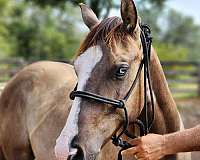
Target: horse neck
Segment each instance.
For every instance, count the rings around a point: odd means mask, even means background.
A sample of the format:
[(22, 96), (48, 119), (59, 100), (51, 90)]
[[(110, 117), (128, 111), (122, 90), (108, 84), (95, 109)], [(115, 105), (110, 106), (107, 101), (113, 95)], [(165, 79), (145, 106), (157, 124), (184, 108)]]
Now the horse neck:
[(169, 89), (163, 70), (157, 55), (154, 49), (152, 49), (152, 53), (151, 58), (150, 67), (152, 86), (156, 101), (155, 120), (151, 132), (158, 133), (167, 133), (174, 132), (180, 130), (180, 119), (176, 104)]

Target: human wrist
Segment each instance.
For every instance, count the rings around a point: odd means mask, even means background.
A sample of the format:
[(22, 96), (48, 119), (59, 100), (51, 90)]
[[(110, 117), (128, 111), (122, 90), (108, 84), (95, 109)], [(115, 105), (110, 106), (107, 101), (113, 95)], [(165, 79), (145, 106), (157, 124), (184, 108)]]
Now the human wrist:
[(174, 143), (169, 142), (173, 139), (172, 138), (170, 134), (165, 134), (167, 135), (163, 135), (163, 154), (164, 156), (173, 154), (173, 145), (172, 144)]
[(167, 153), (166, 140), (166, 135), (162, 135), (161, 142), (162, 140), (161, 144), (162, 142), (161, 146), (162, 144), (161, 148), (162, 156), (163, 157), (168, 154)]
[(163, 156), (164, 156), (168, 155), (173, 154), (173, 147), (170, 142), (171, 140), (171, 135), (169, 134), (165, 134), (167, 135), (163, 135)]

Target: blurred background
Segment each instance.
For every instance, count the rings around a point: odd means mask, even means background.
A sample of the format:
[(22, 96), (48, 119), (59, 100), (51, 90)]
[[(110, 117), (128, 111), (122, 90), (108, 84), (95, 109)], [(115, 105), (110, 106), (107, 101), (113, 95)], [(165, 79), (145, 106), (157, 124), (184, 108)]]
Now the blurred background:
[[(83, 2), (90, 6), (100, 19), (110, 16), (120, 16), (119, 10), (120, 4), (120, 0), (35, 0), (0, 0), (0, 90), (2, 90), (8, 80), (24, 66), (35, 61), (44, 60), (59, 60), (69, 62), (72, 58), (86, 34), (89, 32), (83, 23), (78, 3)], [(157, 51), (163, 66), (171, 90), (176, 101), (184, 121), (186, 129), (200, 123), (200, 34), (200, 11), (199, 9), (200, 3), (196, 0), (185, 1), (181, 0), (135, 0), (142, 22), (150, 25), (152, 29), (153, 39), (153, 44)], [(199, 160), (200, 153), (193, 153), (193, 160)]]

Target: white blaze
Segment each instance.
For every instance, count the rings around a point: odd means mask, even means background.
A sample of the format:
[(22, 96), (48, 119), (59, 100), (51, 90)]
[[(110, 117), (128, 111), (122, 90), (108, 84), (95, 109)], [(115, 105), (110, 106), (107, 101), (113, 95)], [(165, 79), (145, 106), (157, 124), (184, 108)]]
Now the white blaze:
[[(55, 152), (56, 156), (58, 159), (63, 158), (67, 160), (68, 155), (72, 155), (76, 154), (76, 149), (71, 148), (70, 144), (73, 139), (78, 133), (78, 115), (79, 117), (81, 98), (76, 97), (74, 101), (71, 109), (66, 123), (60, 135), (56, 141)], [(87, 82), (90, 77), (93, 70), (96, 65), (101, 59), (103, 55), (102, 50), (100, 46), (93, 46), (87, 50), (77, 58), (74, 65), (77, 73), (78, 75), (78, 83), (77, 90), (82, 91), (84, 88)]]

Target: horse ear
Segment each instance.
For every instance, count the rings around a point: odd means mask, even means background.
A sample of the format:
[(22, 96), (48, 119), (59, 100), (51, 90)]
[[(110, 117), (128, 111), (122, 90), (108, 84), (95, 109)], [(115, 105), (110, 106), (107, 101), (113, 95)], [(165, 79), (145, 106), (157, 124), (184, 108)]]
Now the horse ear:
[(82, 17), (84, 22), (90, 30), (92, 30), (94, 26), (98, 23), (99, 23), (99, 21), (97, 17), (94, 12), (93, 12), (91, 8), (90, 8), (86, 5), (82, 3), (79, 4), (79, 5), (81, 9)]
[(123, 25), (125, 30), (131, 33), (133, 33), (133, 32), (135, 29), (137, 25), (138, 19), (137, 10), (135, 4), (133, 0), (121, 0), (121, 16), (123, 21)]

